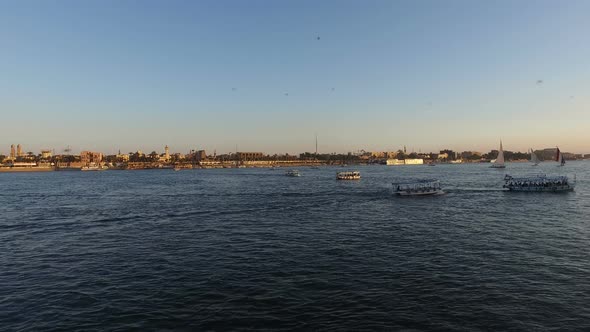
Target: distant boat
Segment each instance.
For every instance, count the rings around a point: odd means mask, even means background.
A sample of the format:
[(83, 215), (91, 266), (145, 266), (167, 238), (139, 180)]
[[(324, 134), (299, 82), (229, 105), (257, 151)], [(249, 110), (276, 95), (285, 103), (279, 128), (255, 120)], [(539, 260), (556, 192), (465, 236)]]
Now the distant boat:
[(361, 176), (359, 171), (349, 171), (347, 172), (338, 172), (336, 178), (338, 180), (360, 180)]
[(87, 165), (89, 166), (85, 166), (80, 169), (82, 171), (102, 171), (106, 169), (106, 168), (96, 165)]
[(531, 159), (530, 161), (534, 164), (531, 166), (538, 166), (540, 163), (540, 161), (538, 157), (534, 152), (532, 148), (530, 150), (531, 155)]
[(417, 196), (440, 195), (444, 193), (438, 180), (422, 180), (417, 182), (405, 183), (393, 183), (394, 194), (401, 196)]
[(500, 147), (498, 153), (498, 155), (495, 161), (493, 161), (492, 165), (489, 167), (494, 168), (505, 168), (504, 154), (503, 150), (502, 141), (500, 141)]
[(287, 171), (285, 175), (291, 177), (299, 177), (301, 176), (298, 170), (290, 170), (288, 171)]
[(566, 161), (565, 160), (562, 153), (561, 153), (559, 148), (557, 147), (555, 160), (559, 162), (560, 164), (561, 165), (557, 165), (561, 167), (565, 166)]

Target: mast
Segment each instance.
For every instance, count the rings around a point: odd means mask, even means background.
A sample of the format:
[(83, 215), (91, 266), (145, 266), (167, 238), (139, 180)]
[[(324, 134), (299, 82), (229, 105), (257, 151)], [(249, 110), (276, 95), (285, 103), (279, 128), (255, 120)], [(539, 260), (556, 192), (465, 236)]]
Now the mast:
[(318, 148), (318, 137), (316, 132), (315, 143), (315, 154), (317, 160)]

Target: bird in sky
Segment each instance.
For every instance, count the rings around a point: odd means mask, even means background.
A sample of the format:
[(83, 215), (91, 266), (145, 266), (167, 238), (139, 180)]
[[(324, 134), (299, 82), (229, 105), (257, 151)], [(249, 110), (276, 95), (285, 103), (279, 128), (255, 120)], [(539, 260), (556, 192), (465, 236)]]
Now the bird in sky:
[(537, 80), (536, 84), (537, 82), (537, 85), (539, 85), (543, 83), (543, 80)]

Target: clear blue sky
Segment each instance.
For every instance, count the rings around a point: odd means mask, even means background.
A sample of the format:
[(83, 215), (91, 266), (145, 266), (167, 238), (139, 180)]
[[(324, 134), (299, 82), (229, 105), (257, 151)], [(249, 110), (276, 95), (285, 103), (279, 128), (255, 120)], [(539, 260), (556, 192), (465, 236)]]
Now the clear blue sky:
[(69, 144), (76, 151), (88, 149), (110, 153), (118, 151), (162, 151), (165, 143), (178, 153), (201, 148), (223, 152), (238, 150), (293, 153), (313, 150), (316, 131), (319, 135), (320, 151), (396, 150), (405, 145), (416, 151), (445, 149), (489, 151), (502, 139), (507, 150), (560, 146), (562, 150), (590, 153), (590, 1), (413, 1), (251, 1), (34, 1), (0, 1), (0, 152), (7, 153), (11, 143), (24, 145), (27, 152), (51, 147), (59, 151)]

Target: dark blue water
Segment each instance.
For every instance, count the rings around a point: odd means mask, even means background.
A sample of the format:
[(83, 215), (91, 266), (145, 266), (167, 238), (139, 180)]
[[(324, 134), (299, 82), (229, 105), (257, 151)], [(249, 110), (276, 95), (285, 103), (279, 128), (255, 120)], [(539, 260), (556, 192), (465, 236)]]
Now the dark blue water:
[[(285, 177), (284, 170), (253, 169), (74, 172), (0, 174), (0, 325), (2, 330), (232, 330), (238, 329), (361, 330), (411, 329), (498, 330), (590, 330), (590, 162), (572, 162), (562, 169), (547, 163), (537, 169), (525, 164), (511, 164), (505, 171), (490, 169), (483, 165), (456, 165), (392, 167), (360, 166), (363, 179), (357, 182), (337, 182), (334, 175), (343, 168), (301, 169), (302, 178)], [(571, 194), (500, 192), (504, 173), (517, 175), (534, 172), (577, 174), (577, 189)], [(441, 197), (401, 198), (390, 195), (390, 182), (417, 177), (438, 177), (449, 193)]]

